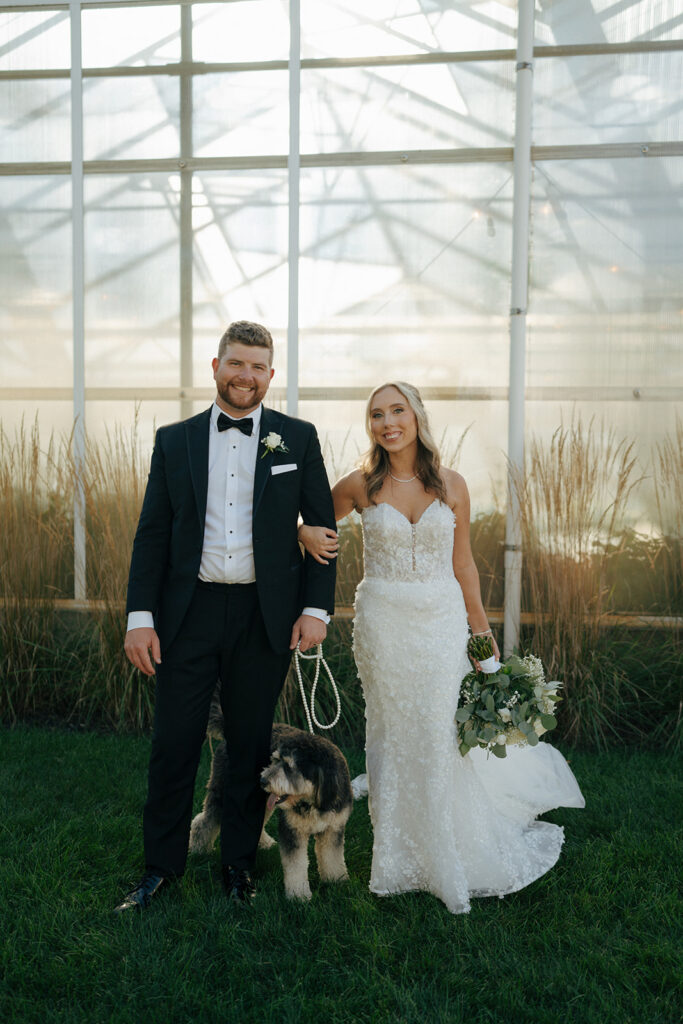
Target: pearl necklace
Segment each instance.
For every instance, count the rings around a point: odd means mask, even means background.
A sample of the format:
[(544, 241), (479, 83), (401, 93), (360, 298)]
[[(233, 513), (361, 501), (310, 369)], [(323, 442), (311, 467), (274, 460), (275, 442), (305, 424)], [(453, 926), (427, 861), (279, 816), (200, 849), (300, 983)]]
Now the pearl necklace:
[(390, 477), (397, 482), (401, 482), (402, 483), (407, 482), (411, 482), (417, 478), (417, 474), (407, 479), (403, 479), (395, 477), (390, 471), (389, 473)]

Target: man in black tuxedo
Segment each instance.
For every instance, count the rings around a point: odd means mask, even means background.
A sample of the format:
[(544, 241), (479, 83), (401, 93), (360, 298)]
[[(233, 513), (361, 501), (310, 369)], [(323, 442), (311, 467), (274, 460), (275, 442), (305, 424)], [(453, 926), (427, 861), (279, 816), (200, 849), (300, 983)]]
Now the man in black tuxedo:
[(130, 661), (148, 676), (156, 673), (155, 718), (143, 825), (146, 872), (116, 910), (145, 909), (160, 890), (183, 874), (187, 856), (194, 784), (213, 691), (219, 679), (229, 759), (221, 832), (222, 874), (229, 899), (240, 904), (255, 894), (251, 873), (264, 817), (266, 796), (259, 786), (260, 772), (269, 761), (272, 718), (295, 646), (305, 650), (323, 641), (334, 601), (335, 562), (324, 565), (301, 553), (297, 538), (298, 520), (335, 529), (333, 504), (315, 427), (262, 406), (272, 375), (272, 335), (260, 325), (241, 320), (228, 326), (212, 364), (217, 393), (213, 407), (187, 420), (158, 429), (148, 481), (133, 548), (127, 597), (128, 625), (124, 648)]

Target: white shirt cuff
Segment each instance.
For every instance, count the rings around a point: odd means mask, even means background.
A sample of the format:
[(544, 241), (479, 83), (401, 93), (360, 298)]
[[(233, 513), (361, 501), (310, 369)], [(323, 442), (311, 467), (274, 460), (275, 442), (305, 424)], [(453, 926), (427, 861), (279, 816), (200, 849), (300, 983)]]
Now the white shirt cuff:
[(154, 624), (153, 613), (146, 611), (137, 611), (128, 613), (127, 628), (128, 631), (138, 628), (154, 628)]
[(314, 617), (322, 621), (328, 625), (330, 621), (330, 616), (324, 609), (309, 607), (303, 609), (302, 614)]

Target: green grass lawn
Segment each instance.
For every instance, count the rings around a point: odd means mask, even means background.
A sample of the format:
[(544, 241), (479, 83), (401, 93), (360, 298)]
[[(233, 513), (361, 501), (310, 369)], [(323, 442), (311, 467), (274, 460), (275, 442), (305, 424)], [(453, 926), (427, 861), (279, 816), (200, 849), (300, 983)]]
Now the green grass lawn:
[[(675, 959), (681, 932), (676, 887), (680, 858), (680, 775), (670, 757), (653, 753), (569, 754), (586, 799), (586, 810), (558, 810), (545, 817), (566, 827), (562, 859), (549, 874), (521, 892), (503, 899), (475, 900), (470, 915), (451, 916), (437, 899), (424, 893), (380, 899), (368, 893), (371, 839), (366, 800), (356, 805), (348, 826), (346, 851), (351, 880), (345, 885), (320, 887), (312, 869), (313, 902), (305, 906), (285, 900), (277, 849), (258, 854), (259, 896), (252, 908), (234, 909), (227, 904), (220, 885), (218, 855), (192, 859), (181, 888), (170, 891), (145, 915), (116, 917), (111, 908), (141, 871), (141, 808), (144, 801), (148, 739), (19, 727), (0, 730), (0, 902), (1, 954), (0, 1021), (143, 1024), (358, 1022), (581, 1022), (587, 1024), (672, 1024), (681, 1020), (680, 962)], [(348, 752), (353, 774), (362, 770), (363, 754)], [(206, 750), (199, 777), (202, 785), (209, 767)]]

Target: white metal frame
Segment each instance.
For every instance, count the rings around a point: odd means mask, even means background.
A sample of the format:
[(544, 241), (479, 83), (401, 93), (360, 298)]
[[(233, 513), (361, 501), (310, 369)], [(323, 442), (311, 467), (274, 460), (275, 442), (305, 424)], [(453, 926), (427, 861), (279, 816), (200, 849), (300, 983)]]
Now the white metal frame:
[(74, 596), (76, 600), (86, 599), (86, 539), (84, 474), (86, 437), (85, 428), (85, 342), (84, 319), (84, 197), (81, 29), (80, 3), (75, 0), (70, 2), (71, 74), (71, 177), (72, 199), (72, 257), (73, 375), (73, 449), (75, 469), (74, 520)]
[[(288, 265), (287, 387), (272, 392), (285, 400), (289, 413), (296, 413), (299, 399), (355, 399), (365, 397), (365, 388), (299, 388), (299, 193), (301, 168), (512, 161), (514, 173), (513, 242), (511, 281), (510, 352), (509, 387), (422, 389), (429, 399), (509, 400), (508, 456), (511, 476), (524, 465), (524, 397), (557, 400), (669, 401), (681, 396), (681, 388), (674, 385), (655, 389), (525, 388), (525, 366), (530, 182), (532, 162), (545, 160), (640, 157), (646, 159), (683, 155), (683, 142), (531, 147), (532, 63), (535, 57), (548, 57), (682, 51), (683, 40), (549, 46), (534, 47), (534, 0), (519, 0), (518, 48), (473, 52), (429, 52), (391, 57), (372, 55), (350, 58), (300, 59), (300, 0), (290, 0), (290, 60), (211, 64), (192, 61), (192, 0), (181, 0), (181, 62), (150, 67), (82, 68), (80, 27), (81, 9), (133, 5), (132, 0), (48, 3), (39, 0), (20, 0), (12, 4), (0, 4), (0, 12), (19, 8), (69, 11), (71, 34), (71, 69), (0, 72), (0, 79), (70, 78), (72, 130), (71, 161), (0, 165), (0, 174), (71, 174), (73, 210), (73, 389), (0, 388), (0, 398), (73, 399), (74, 423), (73, 447), (76, 467), (85, 465), (85, 402), (96, 398), (179, 399), (183, 414), (190, 410), (192, 401), (212, 395), (210, 389), (194, 388), (192, 306), (192, 175), (197, 170), (287, 168), (289, 198)], [(180, 368), (178, 388), (85, 388), (84, 289), (84, 174), (133, 173), (140, 171), (180, 172)], [(508, 61), (517, 60), (515, 147), (300, 154), (300, 69), (413, 65), (483, 61)], [(289, 155), (196, 159), (192, 154), (192, 84), (195, 74), (252, 70), (278, 69), (289, 70)], [(177, 75), (181, 77), (180, 159), (83, 161), (83, 79), (102, 76)], [(515, 489), (510, 487), (506, 534), (505, 653), (510, 653), (519, 639), (522, 549)], [(86, 598), (85, 503), (83, 481), (78, 479), (74, 507), (74, 596), (79, 602)], [(163, 5), (172, 0), (141, 0), (147, 6)]]

